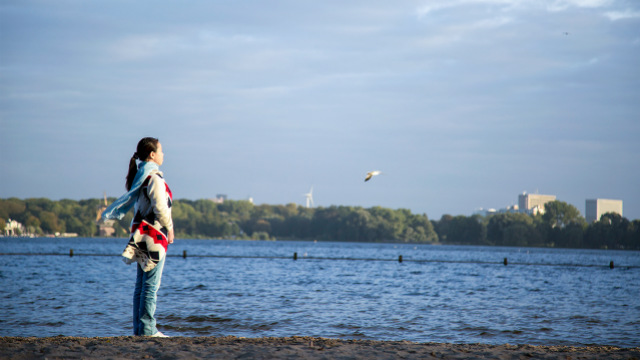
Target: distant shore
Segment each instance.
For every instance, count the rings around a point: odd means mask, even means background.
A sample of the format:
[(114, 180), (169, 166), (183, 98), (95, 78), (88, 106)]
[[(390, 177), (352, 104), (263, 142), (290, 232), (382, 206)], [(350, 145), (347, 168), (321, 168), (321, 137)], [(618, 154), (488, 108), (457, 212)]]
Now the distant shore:
[(471, 359), (475, 358), (504, 360), (528, 358), (537, 359), (640, 359), (640, 348), (622, 348), (610, 346), (586, 346), (582, 347), (560, 346), (504, 345), (470, 344), (419, 343), (404, 341), (345, 340), (307, 337), (265, 338), (213, 337), (181, 337), (159, 338), (124, 336), (91, 338), (58, 336), (45, 338), (29, 337), (0, 337), (0, 359), (64, 359), (68, 358), (97, 359), (191, 359), (196, 358), (241, 359)]
[[(560, 201), (549, 201), (544, 204), (545, 212), (517, 211), (513, 209), (506, 212), (454, 216), (445, 214), (438, 220), (428, 218), (427, 214), (413, 213), (407, 209), (393, 209), (376, 206), (371, 207), (335, 205), (327, 207), (306, 207), (292, 203), (285, 205), (258, 205), (242, 200), (226, 200), (222, 201), (177, 199), (172, 204), (174, 211), (172, 216), (177, 238), (269, 240), (286, 239), (370, 243), (431, 244), (433, 243), (490, 246), (628, 250), (640, 250), (640, 219), (632, 220), (622, 217), (622, 211), (602, 214), (597, 221), (587, 221), (573, 205)], [(0, 229), (7, 235), (39, 234), (64, 237), (128, 236), (132, 213), (117, 221), (102, 222), (101, 214), (109, 202), (116, 199), (54, 200), (43, 198), (16, 199), (0, 199)]]

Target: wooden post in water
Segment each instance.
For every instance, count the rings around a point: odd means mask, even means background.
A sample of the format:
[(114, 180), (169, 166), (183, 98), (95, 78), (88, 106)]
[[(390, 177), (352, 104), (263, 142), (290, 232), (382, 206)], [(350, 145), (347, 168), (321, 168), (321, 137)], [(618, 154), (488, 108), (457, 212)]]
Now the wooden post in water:
[(403, 262), (403, 258), (402, 255), (399, 255), (398, 262), (401, 263)]
[(503, 261), (504, 266), (507, 266), (508, 264), (508, 259), (505, 257)]
[(294, 252), (293, 257), (294, 262), (296, 259), (297, 261), (297, 252)]
[(73, 249), (70, 249), (70, 251), (69, 256), (72, 257), (73, 257), (74, 253)]
[(187, 251), (185, 250), (183, 250), (183, 258), (185, 258), (186, 260), (187, 256)]
[(611, 260), (609, 265), (610, 269), (614, 269), (614, 262), (612, 261)]

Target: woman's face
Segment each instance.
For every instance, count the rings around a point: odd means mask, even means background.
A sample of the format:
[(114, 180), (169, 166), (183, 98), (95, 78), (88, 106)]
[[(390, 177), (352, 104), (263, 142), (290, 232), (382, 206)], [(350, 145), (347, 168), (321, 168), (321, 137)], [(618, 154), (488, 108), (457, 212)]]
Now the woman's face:
[(159, 141), (157, 145), (157, 149), (155, 152), (151, 152), (149, 156), (150, 160), (151, 161), (157, 163), (160, 167), (163, 163), (164, 155), (163, 153), (162, 146), (160, 142)]

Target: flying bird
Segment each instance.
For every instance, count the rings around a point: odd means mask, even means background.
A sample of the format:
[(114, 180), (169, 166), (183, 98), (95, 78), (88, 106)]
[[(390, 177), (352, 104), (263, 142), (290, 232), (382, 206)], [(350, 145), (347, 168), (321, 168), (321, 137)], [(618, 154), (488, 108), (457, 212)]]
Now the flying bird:
[(365, 182), (369, 180), (374, 176), (381, 174), (381, 171), (375, 170), (376, 171), (372, 171), (368, 172), (365, 178)]

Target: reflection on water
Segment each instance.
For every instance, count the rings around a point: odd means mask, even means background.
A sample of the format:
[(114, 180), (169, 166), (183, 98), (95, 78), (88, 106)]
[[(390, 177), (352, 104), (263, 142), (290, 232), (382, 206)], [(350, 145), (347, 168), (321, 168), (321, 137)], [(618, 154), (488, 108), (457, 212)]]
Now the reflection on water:
[[(159, 295), (158, 312), (159, 329), (171, 335), (182, 336), (232, 335), (250, 337), (303, 335), (352, 339), (407, 340), (420, 342), (566, 344), (572, 345), (595, 344), (640, 347), (640, 299), (640, 252), (379, 244), (288, 242), (247, 242), (179, 240), (168, 251), (175, 256), (168, 259)], [(131, 333), (131, 300), (136, 268), (124, 265), (117, 256), (127, 241), (120, 239), (0, 239), (0, 253), (70, 253), (111, 254), (115, 256), (48, 256), (24, 255), (0, 256), (0, 304), (4, 310), (0, 315), (0, 336), (104, 336), (127, 335)], [(391, 261), (329, 260), (319, 258), (385, 259)], [(230, 256), (234, 257), (198, 257), (194, 255)], [(613, 270), (607, 266), (611, 260), (617, 265)], [(260, 256), (276, 258), (242, 258), (245, 256)], [(509, 266), (501, 265), (505, 257), (509, 259)], [(297, 262), (291, 258), (294, 252), (299, 254)], [(184, 250), (191, 256), (181, 258)], [(404, 262), (395, 261), (401, 254)]]

